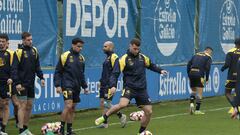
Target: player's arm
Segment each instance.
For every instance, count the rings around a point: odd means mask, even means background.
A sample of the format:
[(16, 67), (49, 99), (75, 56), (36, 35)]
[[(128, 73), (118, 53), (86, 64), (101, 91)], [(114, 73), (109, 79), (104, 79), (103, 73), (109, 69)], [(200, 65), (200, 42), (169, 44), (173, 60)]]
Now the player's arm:
[(168, 72), (164, 70), (159, 66), (158, 66), (155, 64), (151, 62), (150, 58), (149, 58), (146, 56), (144, 56), (145, 63), (145, 67), (152, 71), (162, 74), (166, 74)]
[(110, 78), (109, 84), (110, 88), (115, 87), (116, 88), (117, 87), (117, 83), (118, 77), (119, 77), (121, 72), (120, 65), (120, 60), (115, 61), (115, 64), (114, 64), (112, 72)]
[(54, 83), (55, 87), (61, 87), (61, 83), (64, 67), (63, 69), (63, 64), (62, 63), (61, 56), (56, 66), (54, 76)]
[(18, 67), (20, 62), (19, 61), (17, 57), (17, 55), (15, 51), (13, 58), (13, 61), (11, 69), (11, 77), (13, 81), (16, 85), (21, 84), (21, 81), (18, 76)]
[(191, 60), (188, 62), (187, 67), (187, 72), (189, 75), (190, 69), (191, 71), (192, 60), (194, 58), (191, 58)]
[(81, 87), (85, 90), (88, 86), (85, 79), (85, 62), (83, 62), (83, 67), (82, 65), (83, 71), (81, 81)]
[(227, 53), (225, 60), (225, 62), (223, 66), (222, 65), (221, 70), (222, 72), (226, 69), (230, 67), (231, 61), (231, 53)]
[(205, 78), (206, 76), (206, 81), (208, 81), (209, 77), (210, 70), (211, 68), (212, 60), (213, 59), (209, 58), (206, 64), (205, 71), (206, 71), (206, 75)]
[(37, 76), (42, 80), (44, 80), (43, 75), (43, 73), (40, 66), (39, 55), (37, 52), (37, 57), (35, 67)]

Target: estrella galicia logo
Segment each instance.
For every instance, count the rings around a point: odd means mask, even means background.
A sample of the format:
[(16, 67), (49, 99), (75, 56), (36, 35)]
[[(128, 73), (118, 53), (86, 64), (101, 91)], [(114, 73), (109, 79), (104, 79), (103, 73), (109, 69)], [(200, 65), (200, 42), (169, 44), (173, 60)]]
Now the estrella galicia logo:
[(220, 78), (219, 71), (217, 67), (215, 67), (213, 73), (212, 77), (213, 75), (213, 80), (212, 78), (213, 82), (212, 80), (213, 84), (213, 88), (215, 93), (218, 93), (219, 89), (220, 82)]
[(175, 0), (158, 0), (157, 5), (155, 9), (154, 24), (154, 30), (155, 40), (160, 51), (164, 56), (170, 56), (174, 52), (176, 48), (180, 37), (179, 32), (180, 34), (181, 24), (181, 17), (180, 13), (178, 9), (177, 1)]
[(1, 0), (0, 3), (0, 13), (1, 11), (0, 18), (0, 33), (6, 33), (10, 35), (14, 38), (14, 36), (16, 36), (20, 34), (24, 31), (30, 31), (31, 19), (31, 5), (30, 0)]
[(224, 52), (226, 54), (228, 51), (229, 50), (234, 47), (234, 41), (235, 37), (239, 34), (236, 32), (239, 32), (239, 21), (236, 7), (233, 1), (231, 0), (226, 0), (223, 4), (221, 9), (220, 16), (219, 35), (221, 45)]

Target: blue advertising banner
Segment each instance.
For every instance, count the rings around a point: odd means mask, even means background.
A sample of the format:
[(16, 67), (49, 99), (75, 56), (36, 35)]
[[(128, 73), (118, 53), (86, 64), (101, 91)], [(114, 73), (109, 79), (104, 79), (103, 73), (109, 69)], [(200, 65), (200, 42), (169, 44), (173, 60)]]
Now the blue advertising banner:
[(142, 47), (142, 52), (151, 57), (153, 61), (159, 64), (170, 64), (183, 63), (187, 61), (193, 55), (194, 49), (194, 24), (195, 4), (195, 0), (156, 0), (152, 1), (144, 0), (142, 2), (142, 24), (141, 31), (143, 44)]
[(234, 44), (234, 40), (235, 38), (240, 36), (240, 9), (238, 8), (240, 4), (240, 0), (201, 0), (200, 3), (200, 14), (199, 21), (200, 25), (199, 29), (200, 33), (200, 46), (202, 50), (207, 46), (211, 46), (214, 50), (213, 57), (213, 61), (222, 61), (225, 59), (225, 55), (231, 48), (235, 46)]
[(63, 23), (64, 51), (69, 50), (71, 46), (71, 40), (75, 37), (80, 37), (85, 41), (85, 45), (82, 53), (85, 57), (87, 67), (93, 67), (100, 66), (104, 60), (105, 56), (102, 52), (103, 43), (108, 40), (115, 42), (115, 49), (119, 56), (124, 54), (128, 46), (130, 40), (134, 37), (135, 33), (135, 22), (136, 10), (134, 9), (135, 5), (135, 1), (123, 0), (64, 0), (64, 19)]
[(34, 46), (37, 47), (40, 54), (41, 66), (54, 66), (56, 52), (57, 38), (57, 1), (53, 0), (2, 0), (0, 3), (0, 33), (5, 33), (9, 35), (10, 39), (10, 49), (16, 50), (17, 45), (21, 43), (21, 33), (26, 31), (32, 33)]
[[(147, 72), (148, 93), (152, 102), (156, 102), (170, 100), (188, 99), (190, 94), (191, 90), (189, 86), (189, 82), (186, 71), (186, 66), (179, 66), (171, 67), (173, 66), (164, 67), (164, 69), (168, 70), (169, 74), (165, 76), (160, 75), (151, 71)], [(46, 84), (44, 88), (40, 86), (40, 81), (37, 77), (35, 84), (35, 99), (33, 107), (33, 114), (39, 114), (53, 112), (58, 112), (62, 111), (63, 107), (64, 107), (63, 98), (61, 94), (56, 93), (53, 82), (54, 70), (44, 70), (44, 76), (46, 80)], [(80, 96), (81, 100), (80, 104), (77, 105), (77, 109), (81, 109), (98, 108), (100, 100), (99, 99), (99, 78), (97, 77), (101, 75), (101, 68), (87, 68), (86, 73), (86, 79), (90, 93), (87, 95), (82, 94)], [(221, 65), (213, 65), (211, 71), (209, 79), (209, 83), (205, 85), (205, 88), (203, 93), (204, 97), (223, 95), (224, 93), (224, 86), (227, 72), (220, 72)], [(123, 82), (120, 76), (118, 83), (117, 92), (113, 99), (113, 104), (119, 103), (119, 98), (121, 94), (123, 87)], [(134, 101), (131, 102), (134, 103)]]

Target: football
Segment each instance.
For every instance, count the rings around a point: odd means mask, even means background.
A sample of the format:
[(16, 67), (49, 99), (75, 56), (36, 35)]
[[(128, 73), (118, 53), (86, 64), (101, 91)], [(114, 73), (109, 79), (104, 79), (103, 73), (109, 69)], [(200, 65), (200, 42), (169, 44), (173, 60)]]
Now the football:
[(49, 132), (58, 133), (60, 129), (61, 125), (60, 127), (61, 123), (59, 122), (55, 122), (53, 123), (47, 123), (42, 126), (41, 131), (42, 135), (45, 135)]
[(143, 132), (139, 135), (153, 135), (151, 132), (146, 130), (146, 131)]
[(144, 115), (144, 111), (136, 111), (138, 112), (134, 112), (130, 113), (130, 120), (133, 121), (140, 121)]

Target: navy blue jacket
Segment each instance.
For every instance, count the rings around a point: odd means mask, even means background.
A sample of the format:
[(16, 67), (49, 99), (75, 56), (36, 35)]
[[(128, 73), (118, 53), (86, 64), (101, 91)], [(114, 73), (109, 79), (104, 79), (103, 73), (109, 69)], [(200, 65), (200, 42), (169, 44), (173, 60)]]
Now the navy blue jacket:
[(211, 56), (206, 53), (202, 52), (195, 54), (188, 63), (187, 66), (187, 72), (189, 77), (196, 78), (204, 78), (204, 74), (206, 78), (206, 82), (207, 80), (208, 82), (209, 76), (212, 60)]
[(240, 57), (240, 49), (234, 48), (233, 48), (229, 50), (226, 56), (225, 60), (225, 64), (222, 66), (221, 71), (223, 71), (228, 68), (228, 73), (227, 80), (234, 81), (236, 81), (237, 71), (237, 62)]
[(84, 88), (83, 89), (87, 88), (87, 84), (85, 80), (85, 73), (84, 75), (85, 67), (85, 61), (84, 57), (80, 54), (75, 52), (71, 49), (71, 50), (66, 52), (62, 54), (58, 63), (56, 67), (54, 78), (55, 87), (62, 87), (63, 89), (67, 88), (71, 88), (73, 90), (78, 90), (82, 89), (80, 87)]
[(162, 69), (154, 64), (153, 64), (149, 58), (144, 55), (140, 53), (139, 54), (135, 56), (129, 51), (127, 51), (127, 53), (121, 57), (119, 61), (116, 61), (110, 81), (110, 87), (116, 87), (117, 85), (117, 79), (122, 71), (123, 75), (124, 88), (128, 88), (136, 90), (146, 90), (147, 86), (146, 77), (146, 68), (147, 68), (155, 72), (161, 73)]
[(12, 65), (13, 59), (13, 53), (15, 52), (8, 50), (3, 50), (5, 51), (0, 51), (0, 84), (7, 84), (7, 80), (10, 78), (11, 78)]
[(19, 84), (23, 85), (25, 87), (29, 87), (34, 88), (35, 77), (36, 73), (37, 75), (40, 79), (44, 79), (43, 76), (43, 74), (40, 65), (39, 59), (39, 55), (37, 49), (34, 47), (22, 46), (22, 47), (16, 50), (14, 54), (13, 65), (12, 64), (13, 71), (13, 75), (12, 73), (13, 80), (16, 85)]
[(104, 62), (103, 61), (103, 66), (102, 73), (100, 81), (101, 85), (101, 88), (109, 88), (110, 77), (112, 73), (115, 62), (116, 61), (118, 61), (118, 57), (117, 54), (116, 54), (112, 52), (107, 52), (107, 56)]

